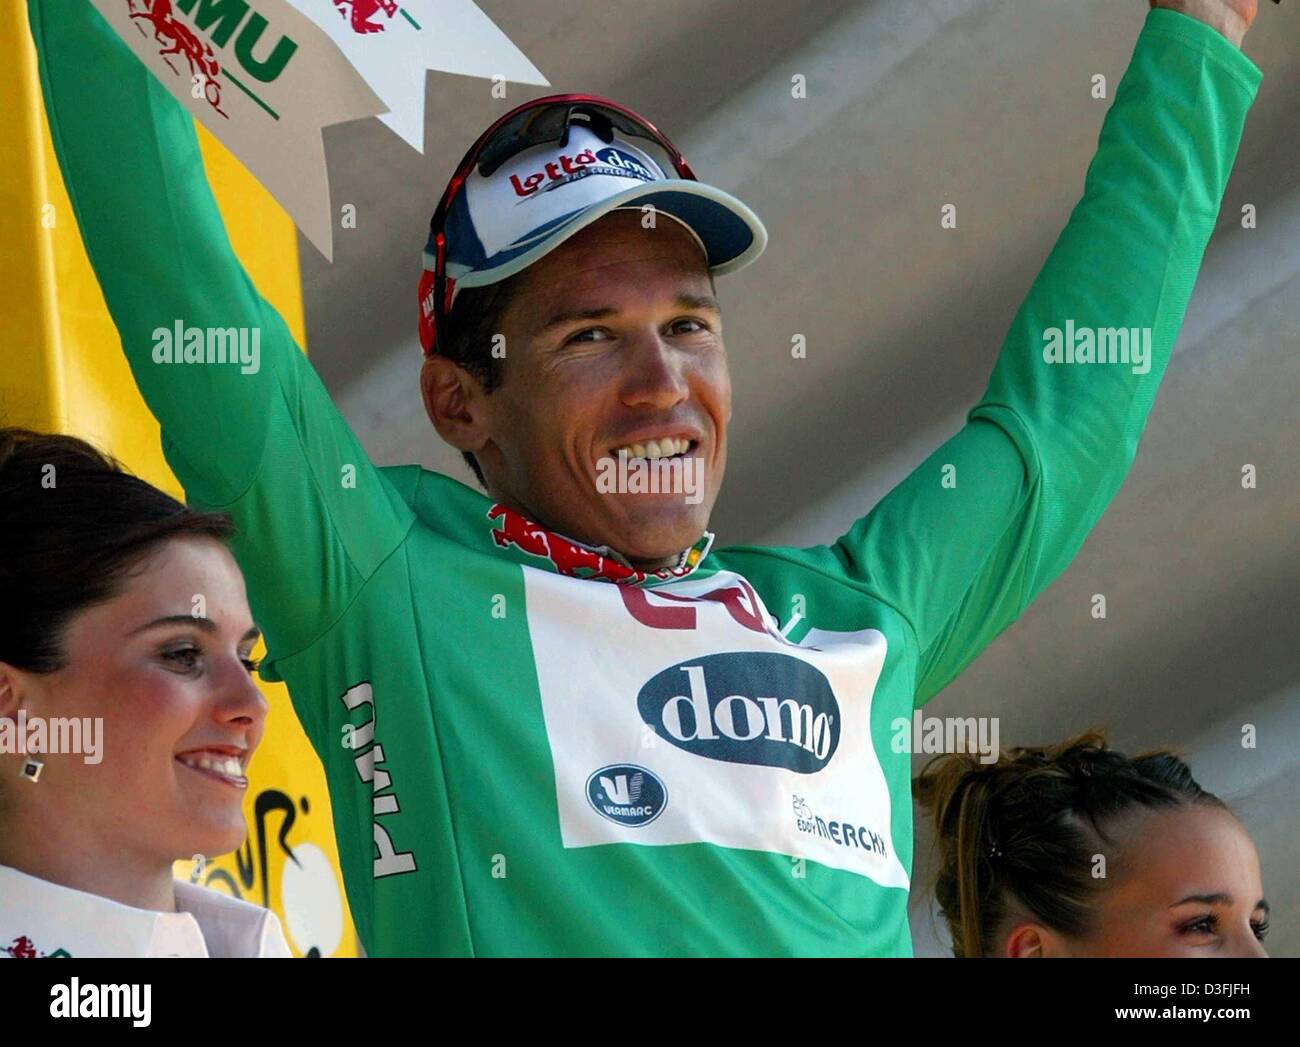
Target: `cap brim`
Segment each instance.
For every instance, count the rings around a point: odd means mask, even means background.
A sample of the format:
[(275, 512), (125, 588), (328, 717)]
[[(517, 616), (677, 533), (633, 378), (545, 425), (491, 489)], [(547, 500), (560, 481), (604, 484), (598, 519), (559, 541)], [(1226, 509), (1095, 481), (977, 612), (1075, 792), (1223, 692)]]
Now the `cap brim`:
[[(649, 206), (684, 223), (703, 243), (712, 275), (720, 275), (738, 271), (757, 259), (767, 244), (767, 231), (755, 213), (732, 195), (701, 182), (677, 179), (651, 183), (616, 194), (599, 203), (560, 218), (500, 252), (475, 269), (456, 278), (456, 288), (475, 287), (497, 283), (525, 269), (577, 233), (614, 210), (634, 205)], [(432, 267), (426, 256), (426, 267)]]

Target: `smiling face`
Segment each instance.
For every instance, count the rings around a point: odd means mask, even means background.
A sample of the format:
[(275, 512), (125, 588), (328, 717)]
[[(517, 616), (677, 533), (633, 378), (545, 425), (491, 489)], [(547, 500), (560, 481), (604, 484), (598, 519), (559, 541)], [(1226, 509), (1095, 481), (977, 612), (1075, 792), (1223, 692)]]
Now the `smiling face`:
[(1027, 922), (1013, 928), (1006, 940), (1006, 955), (1066, 955), (1096, 957), (1239, 957), (1266, 956), (1261, 940), (1267, 928), (1268, 906), (1264, 900), (1258, 856), (1247, 832), (1230, 812), (1214, 806), (1200, 804), (1170, 809), (1144, 810), (1116, 825), (1114, 835), (1125, 843), (1115, 881), (1098, 893), (1093, 928), (1084, 938), (1069, 939)]
[[(592, 545), (610, 545), (642, 569), (669, 565), (704, 533), (724, 473), (731, 390), (719, 312), (703, 252), (693, 237), (676, 221), (660, 214), (654, 229), (644, 229), (640, 211), (615, 211), (575, 235), (527, 269), (499, 324), (506, 348), (501, 385), (490, 394), (455, 364), (437, 357), (427, 363), (423, 379), (426, 406), (441, 435), (458, 448), (475, 453), (493, 498), (552, 529)], [(628, 472), (649, 473), (648, 461), (675, 456), (694, 460), (655, 468), (684, 481), (676, 490), (644, 493), (632, 483), (610, 486), (621, 451), (627, 457)]]
[(25, 673), (6, 667), (5, 712), (12, 717), (14, 702), (31, 717), (102, 717), (102, 747), (99, 762), (89, 763), (79, 753), (48, 754), (38, 783), (24, 783), (9, 765), (17, 756), (4, 757), (6, 828), (41, 827), (39, 832), (84, 855), (87, 861), (123, 862), (129, 868), (146, 868), (199, 854), (215, 857), (237, 848), (246, 836), (242, 811), (248, 763), (262, 736), (267, 704), (251, 680), (250, 652), (258, 636), (249, 612), (242, 574), (224, 545), (208, 537), (184, 537), (163, 542), (125, 581), (117, 597), (74, 615), (65, 634), (63, 667), (49, 674)]

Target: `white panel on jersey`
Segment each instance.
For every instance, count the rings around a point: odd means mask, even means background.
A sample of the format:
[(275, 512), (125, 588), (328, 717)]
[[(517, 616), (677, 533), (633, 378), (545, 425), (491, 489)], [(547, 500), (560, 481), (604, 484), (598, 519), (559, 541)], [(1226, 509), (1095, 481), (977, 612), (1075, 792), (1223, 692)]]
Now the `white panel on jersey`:
[(801, 647), (784, 640), (748, 582), (730, 571), (644, 589), (580, 580), (524, 566), (528, 621), (556, 781), (559, 818), (565, 848), (625, 842), (650, 845), (704, 843), (790, 855), (866, 876), (885, 887), (909, 886), (892, 840), (890, 794), (870, 736), (871, 705), (886, 653), (886, 639), (877, 629), (848, 634), (814, 631)]

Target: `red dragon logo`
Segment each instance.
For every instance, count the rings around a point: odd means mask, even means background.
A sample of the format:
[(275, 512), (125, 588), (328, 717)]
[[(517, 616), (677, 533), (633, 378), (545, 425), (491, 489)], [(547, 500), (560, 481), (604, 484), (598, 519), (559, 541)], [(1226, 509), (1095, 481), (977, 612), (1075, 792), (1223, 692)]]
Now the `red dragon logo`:
[[(175, 54), (183, 55), (188, 62), (191, 77), (204, 77), (204, 97), (217, 113), (228, 119), (228, 115), (220, 107), (221, 85), (217, 79), (220, 68), (210, 44), (206, 44), (197, 37), (192, 30), (174, 17), (172, 0), (127, 0), (131, 20), (144, 19), (154, 26), (154, 39), (164, 46), (159, 55), (178, 76), (182, 74), (167, 56)], [(147, 37), (146, 31), (136, 22), (137, 29)], [(137, 2), (145, 7), (144, 11), (136, 11)]]
[(612, 581), (620, 581), (633, 573), (631, 569), (609, 560), (598, 553), (584, 548), (551, 532), (497, 503), (488, 513), (489, 519), (502, 519), (502, 529), (491, 531), (497, 546), (504, 548), (513, 545), (534, 556), (549, 559), (559, 572), (580, 577), (600, 577)]
[(38, 958), (44, 955), (37, 951), (31, 939), (25, 936), (21, 936), (14, 939), (12, 945), (4, 948), (3, 953), (13, 958)]
[(384, 24), (371, 21), (371, 17), (381, 10), (391, 19), (397, 12), (398, 6), (395, 0), (332, 0), (343, 18), (347, 20), (349, 16), (344, 5), (350, 5), (350, 23), (354, 33), (363, 34), (382, 32), (387, 28)]

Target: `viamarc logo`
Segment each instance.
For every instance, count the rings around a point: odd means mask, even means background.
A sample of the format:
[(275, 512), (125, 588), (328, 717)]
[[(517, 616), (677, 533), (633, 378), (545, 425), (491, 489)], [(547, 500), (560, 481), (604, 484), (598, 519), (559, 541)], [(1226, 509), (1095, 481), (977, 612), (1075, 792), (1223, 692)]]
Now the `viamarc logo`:
[(661, 780), (648, 769), (634, 765), (611, 765), (595, 771), (587, 780), (586, 791), (589, 802), (597, 812), (609, 820), (624, 826), (637, 827), (648, 824), (661, 814), (667, 802), (666, 790)]
[(839, 709), (828, 679), (815, 666), (792, 656), (774, 652), (735, 652), (704, 656), (667, 668), (650, 679), (638, 694), (638, 710), (643, 720), (671, 744), (696, 755), (727, 762), (782, 767), (807, 775), (822, 770), (834, 755), (840, 736)]

